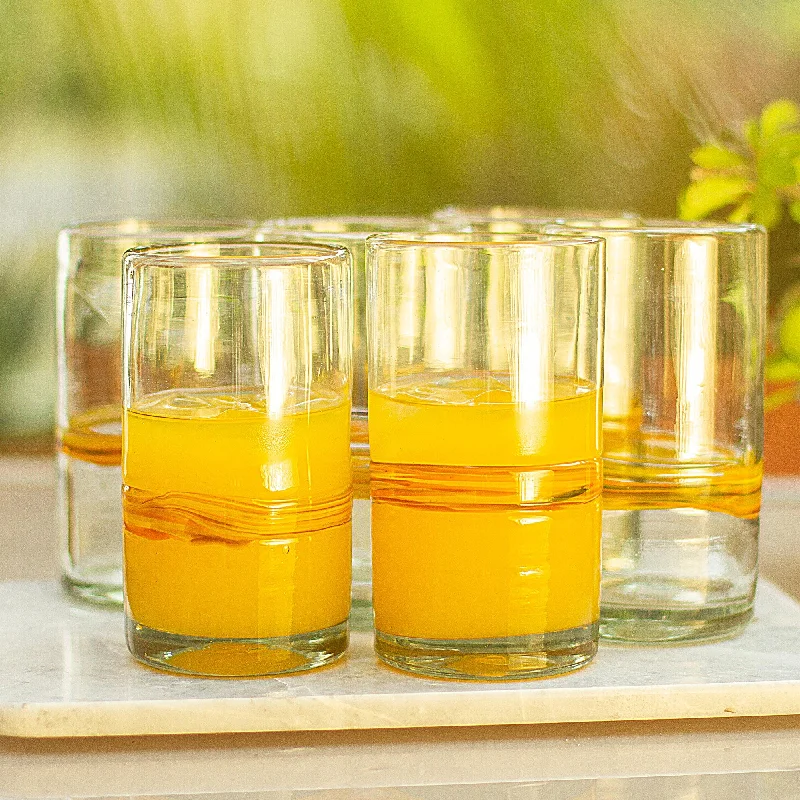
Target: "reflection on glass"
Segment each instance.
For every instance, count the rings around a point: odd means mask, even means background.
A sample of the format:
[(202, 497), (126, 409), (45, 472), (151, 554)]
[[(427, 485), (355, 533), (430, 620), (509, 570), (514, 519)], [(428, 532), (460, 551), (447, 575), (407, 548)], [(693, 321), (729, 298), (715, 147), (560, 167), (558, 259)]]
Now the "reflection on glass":
[[(351, 445), (354, 487), (353, 532), (353, 582), (352, 593), (356, 625), (369, 628), (371, 622), (371, 524), (368, 420), (367, 413), (367, 361), (365, 243), (368, 236), (383, 232), (415, 232), (429, 230), (434, 224), (430, 218), (409, 216), (356, 216), (352, 217), (312, 217), (269, 220), (261, 225), (261, 236), (271, 241), (318, 242), (347, 248), (353, 257), (353, 383)], [(418, 291), (424, 291), (424, 286), (412, 284), (418, 276), (410, 269), (400, 279), (413, 281), (403, 289), (402, 295), (411, 298)], [(409, 342), (413, 341), (415, 320), (407, 311), (404, 318)], [(448, 331), (454, 335), (457, 322), (453, 320)], [(447, 332), (433, 334), (441, 337), (442, 347)]]

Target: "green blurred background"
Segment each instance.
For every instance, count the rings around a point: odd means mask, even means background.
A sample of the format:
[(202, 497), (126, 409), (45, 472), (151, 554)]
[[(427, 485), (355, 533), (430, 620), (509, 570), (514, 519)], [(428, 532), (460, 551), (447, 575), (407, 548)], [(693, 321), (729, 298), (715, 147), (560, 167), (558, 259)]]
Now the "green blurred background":
[[(650, 215), (674, 216), (677, 195), (687, 182), (690, 149), (726, 127), (736, 128), (774, 97), (800, 98), (800, 3), (783, 0), (704, 1), (484, 0), (29, 0), (22, 3), (0, 2), (0, 216), (0, 440), (46, 442), (51, 436), (55, 395), (53, 311), (57, 229), (75, 221), (135, 216), (243, 215), (258, 218), (294, 214), (423, 212), (448, 204), (504, 204), (634, 210)], [(791, 254), (799, 251), (796, 225), (777, 231), (772, 262), (777, 286), (791, 279)]]

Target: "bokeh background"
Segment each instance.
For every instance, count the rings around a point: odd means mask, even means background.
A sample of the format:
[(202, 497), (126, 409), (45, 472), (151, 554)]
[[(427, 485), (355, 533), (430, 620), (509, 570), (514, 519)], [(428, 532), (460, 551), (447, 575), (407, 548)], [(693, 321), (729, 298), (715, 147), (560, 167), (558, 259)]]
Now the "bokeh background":
[[(57, 230), (74, 221), (135, 216), (227, 215), (260, 218), (295, 214), (424, 212), (449, 204), (627, 209), (649, 215), (674, 216), (677, 196), (688, 180), (690, 149), (726, 128), (736, 129), (774, 97), (800, 100), (800, 3), (787, 0), (636, 0), (71, 0), (29, 0), (1, 5), (0, 61), (0, 446), (44, 447), (51, 441), (55, 395), (54, 292)], [(794, 280), (794, 254), (800, 252), (798, 226), (789, 222), (772, 235), (773, 295)]]

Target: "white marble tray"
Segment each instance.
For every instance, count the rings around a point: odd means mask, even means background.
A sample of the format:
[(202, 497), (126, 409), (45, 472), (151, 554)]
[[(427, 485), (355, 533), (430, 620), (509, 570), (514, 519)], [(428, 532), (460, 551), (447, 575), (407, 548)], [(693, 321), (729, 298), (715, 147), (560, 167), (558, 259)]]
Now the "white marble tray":
[(707, 645), (639, 648), (603, 645), (594, 663), (582, 670), (559, 678), (500, 684), (480, 684), (419, 679), (380, 666), (373, 655), (370, 633), (353, 633), (349, 658), (344, 663), (324, 670), (283, 678), (225, 680), (176, 677), (140, 666), (129, 657), (124, 642), (121, 613), (71, 603), (55, 583), (9, 582), (0, 585), (0, 736), (55, 737), (456, 726), (800, 714), (800, 605), (764, 581), (758, 595), (755, 620), (737, 640)]

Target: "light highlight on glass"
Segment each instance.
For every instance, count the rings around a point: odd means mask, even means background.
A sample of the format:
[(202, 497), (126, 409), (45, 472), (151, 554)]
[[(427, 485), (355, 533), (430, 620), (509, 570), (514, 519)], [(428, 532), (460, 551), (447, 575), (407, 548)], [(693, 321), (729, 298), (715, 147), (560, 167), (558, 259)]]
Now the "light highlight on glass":
[(354, 475), (353, 576), (352, 596), (355, 608), (360, 613), (355, 622), (366, 628), (371, 620), (371, 548), (370, 539), (371, 513), (369, 497), (369, 446), (367, 404), (367, 364), (365, 243), (368, 236), (382, 232), (403, 231), (412, 232), (429, 230), (434, 223), (426, 217), (398, 216), (336, 217), (338, 216), (277, 219), (264, 222), (261, 227), (261, 236), (271, 241), (317, 242), (348, 249), (353, 259), (353, 403), (351, 445)]

